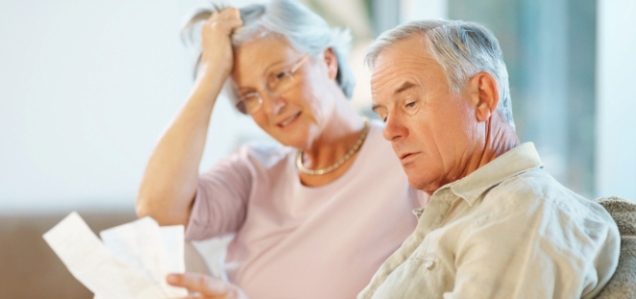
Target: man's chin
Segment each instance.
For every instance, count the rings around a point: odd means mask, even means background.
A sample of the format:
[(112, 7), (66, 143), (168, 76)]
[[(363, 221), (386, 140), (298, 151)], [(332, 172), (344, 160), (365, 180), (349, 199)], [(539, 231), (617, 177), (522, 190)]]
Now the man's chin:
[(414, 188), (428, 193), (431, 194), (438, 188), (437, 184), (431, 180), (421, 176), (421, 172), (416, 175), (417, 174), (407, 172), (408, 181), (410, 186)]
[(426, 182), (423, 180), (421, 178), (412, 176), (407, 173), (409, 184), (411, 187), (422, 190), (426, 185)]

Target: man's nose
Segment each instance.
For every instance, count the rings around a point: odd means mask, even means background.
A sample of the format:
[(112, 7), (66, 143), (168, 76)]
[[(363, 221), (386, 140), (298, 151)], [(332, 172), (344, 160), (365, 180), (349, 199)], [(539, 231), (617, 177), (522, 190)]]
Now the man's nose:
[(405, 137), (408, 135), (408, 131), (402, 122), (399, 115), (393, 114), (389, 114), (387, 117), (383, 134), (384, 138), (389, 141), (395, 141)]

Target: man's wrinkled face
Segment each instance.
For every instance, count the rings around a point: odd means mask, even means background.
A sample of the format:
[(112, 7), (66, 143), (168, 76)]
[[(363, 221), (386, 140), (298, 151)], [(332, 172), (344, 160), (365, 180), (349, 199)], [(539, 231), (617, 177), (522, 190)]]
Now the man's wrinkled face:
[(452, 92), (444, 70), (434, 57), (427, 52), (426, 41), (422, 36), (414, 36), (394, 44), (380, 53), (375, 62), (371, 81), (373, 101), (373, 110), (385, 121), (384, 137), (391, 142), (395, 153), (399, 158), (412, 186), (430, 193), (443, 185), (456, 179), (462, 173), (470, 158), (467, 154), (477, 145), (482, 134), (478, 126), (470, 98), (463, 89), (458, 93)]

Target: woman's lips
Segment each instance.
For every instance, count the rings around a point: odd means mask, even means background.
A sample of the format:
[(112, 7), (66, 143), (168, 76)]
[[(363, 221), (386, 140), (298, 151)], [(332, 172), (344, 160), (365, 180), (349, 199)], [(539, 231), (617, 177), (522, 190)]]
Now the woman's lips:
[(288, 126), (294, 122), (300, 116), (301, 112), (300, 111), (280, 121), (276, 124), (279, 128), (284, 128)]

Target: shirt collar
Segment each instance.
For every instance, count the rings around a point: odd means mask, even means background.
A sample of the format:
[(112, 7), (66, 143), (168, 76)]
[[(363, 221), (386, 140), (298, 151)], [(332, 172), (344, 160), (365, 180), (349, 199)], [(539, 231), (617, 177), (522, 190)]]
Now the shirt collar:
[(507, 178), (526, 171), (533, 168), (542, 167), (542, 163), (540, 158), (533, 143), (529, 142), (520, 145), (512, 149), (481, 167), (462, 179), (447, 184), (433, 193), (441, 192), (447, 189), (459, 197), (463, 198), (470, 205), (485, 192), (492, 187), (498, 184)]

